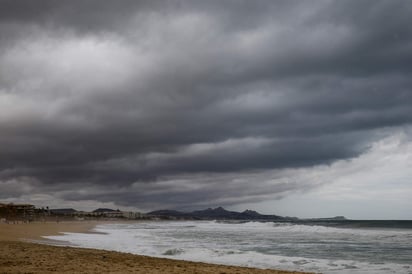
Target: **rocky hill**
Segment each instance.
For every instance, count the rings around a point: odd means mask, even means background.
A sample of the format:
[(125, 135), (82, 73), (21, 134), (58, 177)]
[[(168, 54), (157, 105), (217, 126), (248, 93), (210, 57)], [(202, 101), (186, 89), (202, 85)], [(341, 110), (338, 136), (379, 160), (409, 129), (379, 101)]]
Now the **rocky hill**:
[(200, 210), (189, 212), (183, 212), (172, 210), (160, 210), (154, 211), (147, 213), (147, 215), (160, 217), (167, 218), (189, 219), (206, 220), (280, 220), (284, 218), (276, 215), (267, 215), (261, 214), (255, 211), (250, 210), (246, 210), (242, 212), (230, 211), (227, 210), (222, 207), (218, 207), (216, 208), (209, 208), (204, 210)]

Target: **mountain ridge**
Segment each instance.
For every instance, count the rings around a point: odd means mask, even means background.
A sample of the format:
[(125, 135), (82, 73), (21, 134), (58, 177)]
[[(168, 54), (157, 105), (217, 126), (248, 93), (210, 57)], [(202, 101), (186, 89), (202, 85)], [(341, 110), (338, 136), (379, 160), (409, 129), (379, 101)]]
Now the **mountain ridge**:
[(282, 220), (286, 218), (276, 215), (271, 215), (261, 214), (255, 211), (248, 209), (242, 212), (231, 211), (227, 210), (222, 207), (217, 207), (215, 208), (209, 208), (202, 210), (197, 210), (190, 212), (185, 212), (173, 210), (159, 210), (153, 211), (146, 213), (147, 215), (160, 217), (165, 218), (173, 218), (192, 219), (209, 220), (213, 219), (220, 220)]

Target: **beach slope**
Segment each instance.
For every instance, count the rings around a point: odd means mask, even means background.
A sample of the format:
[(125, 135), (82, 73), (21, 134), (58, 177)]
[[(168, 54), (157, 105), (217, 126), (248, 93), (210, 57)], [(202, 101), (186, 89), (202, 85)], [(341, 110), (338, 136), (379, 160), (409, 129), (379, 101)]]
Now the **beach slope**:
[(42, 223), (20, 224), (0, 224), (0, 273), (155, 273), (229, 273), (250, 274), (259, 273), (276, 274), (286, 273), (302, 273), (300, 272), (292, 272), (219, 265), (175, 260), (150, 257), (109, 251), (61, 246), (54, 246), (27, 242), (26, 239), (40, 239), (40, 235), (53, 235), (57, 234), (61, 231), (70, 232), (86, 232), (96, 224), (92, 222), (69, 222), (67, 223)]

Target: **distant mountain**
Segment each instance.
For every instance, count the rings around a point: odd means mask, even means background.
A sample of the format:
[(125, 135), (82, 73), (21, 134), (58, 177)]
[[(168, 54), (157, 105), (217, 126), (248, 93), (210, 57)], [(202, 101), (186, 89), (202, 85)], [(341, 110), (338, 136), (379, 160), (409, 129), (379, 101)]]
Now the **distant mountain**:
[(240, 217), (240, 213), (232, 211), (228, 211), (221, 207), (219, 207), (214, 209), (210, 208), (204, 210), (194, 211), (190, 213), (193, 217), (211, 219), (237, 219)]
[(95, 210), (94, 209), (93, 213), (100, 213), (115, 212), (119, 210), (116, 210), (108, 208), (99, 208)]
[(153, 211), (146, 214), (148, 215), (169, 218), (191, 219), (210, 220), (279, 220), (284, 218), (276, 215), (264, 215), (252, 210), (247, 210), (242, 212), (230, 211), (226, 210), (222, 207), (218, 207), (213, 209), (211, 208), (189, 212), (183, 212), (172, 210), (163, 210)]
[(335, 216), (335, 217), (319, 218), (314, 218), (306, 219), (304, 220), (313, 221), (342, 221), (349, 220), (346, 217), (342, 216)]
[(161, 216), (171, 216), (176, 217), (181, 216), (185, 216), (188, 214), (186, 213), (173, 210), (156, 210), (158, 211), (154, 211), (147, 213), (148, 215)]
[(252, 218), (257, 217), (261, 217), (262, 215), (255, 211), (251, 210), (244, 210), (246, 211), (242, 212), (243, 215), (248, 216)]

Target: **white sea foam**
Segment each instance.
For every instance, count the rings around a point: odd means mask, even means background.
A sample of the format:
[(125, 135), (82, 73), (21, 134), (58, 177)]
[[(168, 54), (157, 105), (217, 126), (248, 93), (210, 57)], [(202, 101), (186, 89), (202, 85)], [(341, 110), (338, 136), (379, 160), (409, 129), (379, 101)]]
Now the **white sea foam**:
[[(63, 240), (77, 246), (110, 250), (153, 256), (222, 264), (266, 268), (271, 268), (329, 273), (412, 273), (412, 265), (408, 263), (374, 261), (367, 253), (377, 252), (373, 247), (373, 243), (393, 245), (398, 246), (404, 244), (405, 239), (410, 239), (412, 235), (410, 230), (402, 231), (347, 229), (301, 225), (251, 222), (238, 224), (207, 221), (195, 222), (151, 222), (128, 224), (99, 225), (95, 230), (106, 234), (92, 234), (66, 233), (61, 236), (49, 236), (45, 238), (56, 240)], [(410, 244), (406, 244), (405, 248), (409, 248)], [(360, 253), (363, 257), (359, 258)]]

